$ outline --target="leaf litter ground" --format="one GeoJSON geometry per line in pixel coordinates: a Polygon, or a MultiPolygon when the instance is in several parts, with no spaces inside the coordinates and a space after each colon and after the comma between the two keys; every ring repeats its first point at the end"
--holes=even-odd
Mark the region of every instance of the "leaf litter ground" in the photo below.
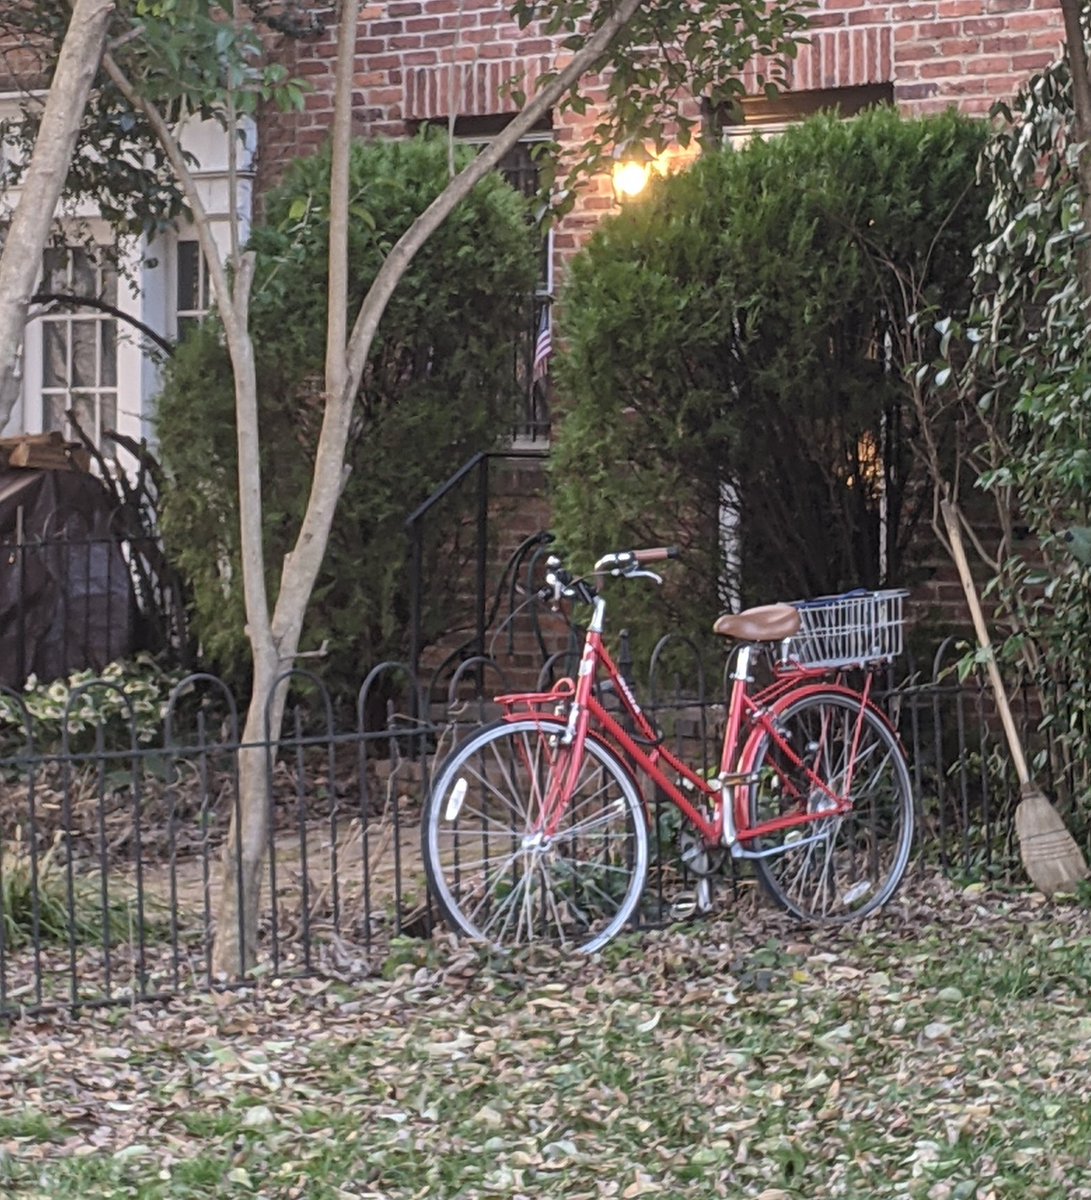
{"type": "Polygon", "coordinates": [[[926,1197],[930,1200],[1091,1199],[1091,911],[920,879],[907,896],[864,928],[809,931],[747,901],[725,919],[626,937],[593,959],[576,961],[541,949],[505,960],[452,944],[400,943],[380,979],[272,982],[229,996],[187,995],[167,1005],[23,1020],[4,1033],[0,1069],[0,1195],[49,1198],[128,1197],[410,1198],[439,1197],[755,1197],[926,1197]]]}

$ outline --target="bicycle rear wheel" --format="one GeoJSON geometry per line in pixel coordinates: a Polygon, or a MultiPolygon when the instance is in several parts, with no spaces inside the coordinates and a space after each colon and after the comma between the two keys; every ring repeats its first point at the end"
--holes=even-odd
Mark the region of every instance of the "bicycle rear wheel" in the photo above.
{"type": "Polygon", "coordinates": [[[571,748],[561,745],[562,726],[529,720],[500,723],[471,738],[443,769],[422,813],[422,854],[431,891],[452,929],[464,936],[503,948],[544,940],[589,953],[607,943],[630,920],[640,900],[648,867],[647,825],[640,795],[629,773],[607,746],[589,736],[567,806],[556,829],[543,829],[543,803],[570,762],[571,748]]]}
{"type": "Polygon", "coordinates": [[[747,842],[748,849],[774,853],[755,860],[757,874],[775,902],[802,919],[839,923],[864,917],[886,903],[896,891],[909,861],[914,825],[914,811],[909,770],[897,739],[880,715],[854,698],[837,692],[819,692],[788,703],[776,716],[778,730],[805,766],[797,766],[767,733],[758,747],[751,766],[757,778],[750,791],[750,826],[784,816],[826,811],[849,792],[853,805],[849,811],[804,823],[747,842]]]}

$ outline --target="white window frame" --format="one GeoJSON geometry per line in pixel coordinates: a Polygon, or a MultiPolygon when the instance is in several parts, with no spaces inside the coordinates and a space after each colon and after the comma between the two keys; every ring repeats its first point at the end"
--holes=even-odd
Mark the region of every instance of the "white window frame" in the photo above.
{"type": "Polygon", "coordinates": [[[173,337],[177,341],[181,341],[187,322],[198,323],[208,316],[213,307],[210,278],[206,261],[195,230],[180,232],[174,241],[170,279],[170,307],[173,337]],[[198,308],[180,308],[181,258],[183,246],[194,246],[196,253],[198,308]]]}
{"type": "MultiPolygon", "coordinates": [[[[40,410],[38,425],[44,433],[48,424],[73,441],[77,435],[64,414],[82,397],[92,406],[93,427],[83,430],[107,457],[114,457],[115,447],[102,441],[104,428],[117,428],[120,407],[119,350],[121,321],[118,316],[93,308],[53,308],[39,311],[32,320],[39,327],[36,348],[38,361],[33,376],[28,370],[28,384],[32,379],[40,410]],[[92,384],[76,385],[72,382],[73,364],[73,329],[77,324],[94,328],[94,367],[92,384]],[[47,386],[45,381],[47,329],[65,328],[65,374],[68,381],[66,386],[47,386]],[[112,324],[114,333],[112,372],[104,372],[102,330],[106,324],[112,324]],[[62,398],[63,405],[58,425],[49,420],[51,400],[62,398]],[[112,418],[107,421],[104,416],[103,400],[112,399],[112,418]],[[104,383],[104,375],[113,374],[113,384],[104,383]]],[[[68,241],[63,248],[66,252],[66,278],[60,292],[76,292],[72,275],[75,253],[87,252],[86,245],[68,241]]],[[[121,283],[115,270],[101,262],[94,264],[95,275],[94,294],[101,293],[104,272],[108,270],[115,276],[113,297],[109,302],[117,307],[121,283]]],[[[59,245],[46,251],[63,249],[59,245]]]]}

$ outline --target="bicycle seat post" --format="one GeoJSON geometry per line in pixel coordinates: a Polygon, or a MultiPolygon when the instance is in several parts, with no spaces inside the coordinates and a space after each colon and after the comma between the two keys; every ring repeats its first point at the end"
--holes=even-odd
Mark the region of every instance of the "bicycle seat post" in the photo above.
{"type": "Polygon", "coordinates": [[[746,642],[738,647],[734,668],[730,676],[733,680],[745,683],[753,682],[753,677],[750,672],[750,666],[754,647],[746,642]]]}
{"type": "Polygon", "coordinates": [[[591,693],[596,659],[604,626],[605,601],[600,595],[592,595],[592,615],[586,631],[574,696],[570,708],[565,732],[561,740],[563,745],[571,745],[577,739],[581,718],[586,709],[587,702],[591,693]]]}

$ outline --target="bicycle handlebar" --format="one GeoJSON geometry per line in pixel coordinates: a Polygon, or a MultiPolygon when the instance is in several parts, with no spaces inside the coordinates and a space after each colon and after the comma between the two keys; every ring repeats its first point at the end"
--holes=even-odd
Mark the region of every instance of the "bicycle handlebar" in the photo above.
{"type": "MultiPolygon", "coordinates": [[[[646,564],[679,557],[678,547],[657,547],[638,550],[616,552],[600,557],[593,570],[594,575],[610,574],[614,576],[630,578],[645,577],[661,584],[661,577],[650,571],[642,569],[646,564]]],[[[564,567],[559,557],[552,555],[547,560],[548,571],[546,576],[547,586],[537,594],[540,600],[552,600],[555,604],[564,596],[576,597],[590,604],[598,594],[586,578],[580,579],[574,578],[564,567]]]]}
{"type": "Polygon", "coordinates": [[[680,552],[677,546],[644,549],[632,552],[635,561],[641,564],[672,559],[680,557],[680,552]]]}
{"type": "Polygon", "coordinates": [[[594,572],[599,573],[609,572],[618,575],[623,575],[645,564],[679,557],[678,547],[659,547],[640,550],[617,552],[603,556],[595,565],[594,572]]]}

